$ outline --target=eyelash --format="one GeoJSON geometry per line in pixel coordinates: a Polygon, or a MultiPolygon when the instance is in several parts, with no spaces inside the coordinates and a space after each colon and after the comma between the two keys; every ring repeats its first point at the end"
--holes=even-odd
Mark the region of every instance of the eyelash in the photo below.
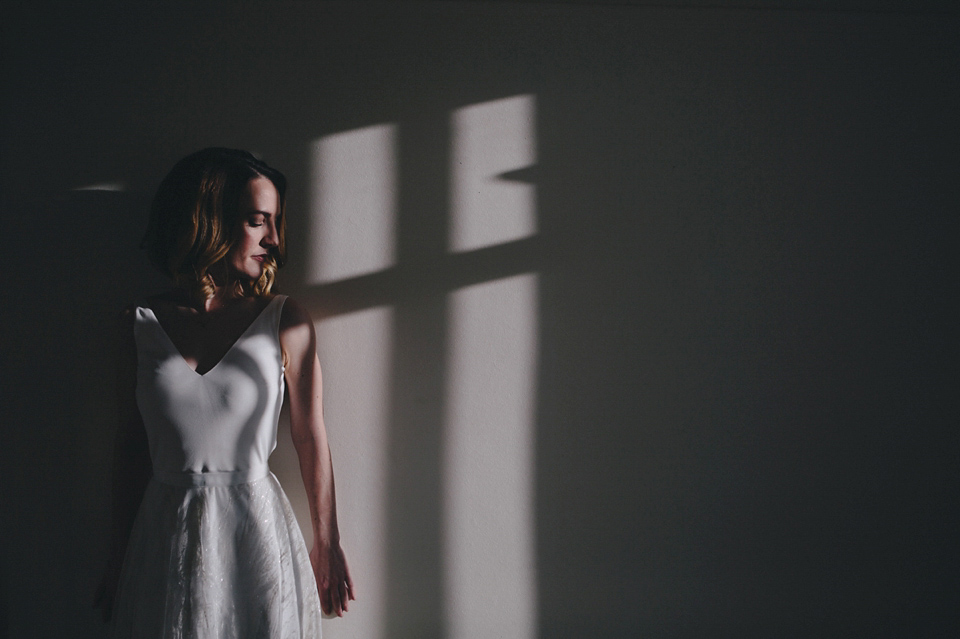
{"type": "Polygon", "coordinates": [[[253,220],[249,220],[251,221],[248,221],[248,225],[252,227],[258,227],[263,226],[263,222],[257,222],[253,220]]]}

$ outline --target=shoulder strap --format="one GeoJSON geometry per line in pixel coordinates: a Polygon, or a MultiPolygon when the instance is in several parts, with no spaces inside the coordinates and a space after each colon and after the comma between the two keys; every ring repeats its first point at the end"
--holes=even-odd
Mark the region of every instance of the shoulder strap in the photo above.
{"type": "Polygon", "coordinates": [[[275,334],[279,340],[279,331],[280,321],[284,304],[288,296],[284,295],[278,295],[270,302],[274,307],[272,310],[273,315],[271,318],[272,326],[274,334],[275,334]]]}

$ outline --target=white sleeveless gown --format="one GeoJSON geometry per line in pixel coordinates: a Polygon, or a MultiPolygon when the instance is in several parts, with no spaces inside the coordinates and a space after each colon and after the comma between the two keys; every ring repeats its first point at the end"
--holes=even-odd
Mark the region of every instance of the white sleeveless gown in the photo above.
{"type": "Polygon", "coordinates": [[[274,297],[218,364],[201,376],[187,365],[149,308],[136,307],[134,327],[138,359],[136,400],[146,429],[154,471],[131,533],[114,610],[114,637],[181,639],[320,639],[321,612],[319,598],[305,543],[287,498],[266,463],[276,444],[277,422],[284,392],[283,365],[277,330],[285,296],[274,297]]]}

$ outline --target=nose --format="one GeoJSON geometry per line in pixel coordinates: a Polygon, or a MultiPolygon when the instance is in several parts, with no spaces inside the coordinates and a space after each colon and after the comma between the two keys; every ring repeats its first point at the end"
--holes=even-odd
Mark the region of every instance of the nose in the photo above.
{"type": "Polygon", "coordinates": [[[261,245],[272,248],[277,247],[279,243],[279,238],[277,229],[275,224],[272,220],[266,225],[268,228],[267,232],[261,241],[261,245]]]}

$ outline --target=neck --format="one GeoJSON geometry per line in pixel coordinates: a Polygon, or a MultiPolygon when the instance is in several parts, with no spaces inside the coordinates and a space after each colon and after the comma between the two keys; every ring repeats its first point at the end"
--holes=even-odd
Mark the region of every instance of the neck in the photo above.
{"type": "Polygon", "coordinates": [[[176,296],[179,297],[184,305],[194,308],[198,313],[203,314],[218,310],[228,306],[236,300],[241,297],[238,287],[235,282],[230,282],[222,285],[218,283],[215,287],[213,293],[210,297],[203,297],[201,293],[181,288],[176,289],[176,296]]]}

